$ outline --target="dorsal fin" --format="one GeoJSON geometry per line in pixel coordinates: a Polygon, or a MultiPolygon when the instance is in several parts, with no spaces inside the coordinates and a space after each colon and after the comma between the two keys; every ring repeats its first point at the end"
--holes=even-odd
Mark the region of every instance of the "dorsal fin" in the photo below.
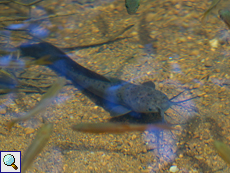
{"type": "Polygon", "coordinates": [[[132,110],[129,109],[122,105],[119,105],[110,110],[110,113],[112,117],[116,117],[130,113],[132,110]]]}
{"type": "Polygon", "coordinates": [[[142,84],[142,85],[153,88],[155,89],[155,85],[152,81],[148,81],[143,83],[142,84]]]}

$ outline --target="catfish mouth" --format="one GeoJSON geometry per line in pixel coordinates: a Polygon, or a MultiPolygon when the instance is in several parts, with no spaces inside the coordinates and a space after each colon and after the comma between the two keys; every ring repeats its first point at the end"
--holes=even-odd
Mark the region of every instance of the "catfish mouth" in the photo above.
{"type": "Polygon", "coordinates": [[[200,96],[196,96],[191,98],[176,102],[171,101],[176,98],[182,94],[185,90],[181,92],[175,96],[174,96],[171,98],[166,102],[161,103],[162,107],[161,105],[161,108],[159,108],[159,112],[161,115],[163,121],[166,122],[164,118],[165,110],[166,112],[169,108],[173,110],[179,114],[176,110],[171,107],[171,106],[176,105],[181,106],[180,104],[194,99],[197,98],[201,97],[200,96]]]}

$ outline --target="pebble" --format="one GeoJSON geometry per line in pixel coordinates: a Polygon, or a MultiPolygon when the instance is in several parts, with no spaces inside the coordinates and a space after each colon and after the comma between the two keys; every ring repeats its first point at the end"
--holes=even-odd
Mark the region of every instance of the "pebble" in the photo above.
{"type": "Polygon", "coordinates": [[[179,158],[183,158],[183,154],[179,154],[179,158]]]}
{"type": "Polygon", "coordinates": [[[0,114],[6,114],[6,108],[1,108],[0,110],[0,114]]]}
{"type": "Polygon", "coordinates": [[[149,22],[154,21],[155,17],[156,19],[157,14],[155,13],[148,13],[146,16],[146,22],[149,22]]]}
{"type": "Polygon", "coordinates": [[[176,167],[178,166],[171,166],[169,170],[171,173],[174,173],[179,171],[180,170],[176,167]]]}
{"type": "Polygon", "coordinates": [[[193,50],[189,53],[191,54],[189,55],[198,56],[200,52],[198,51],[200,50],[193,50]]]}
{"type": "Polygon", "coordinates": [[[213,65],[213,61],[208,59],[204,61],[205,68],[206,67],[212,67],[213,65]]]}
{"type": "Polygon", "coordinates": [[[32,128],[28,127],[24,129],[25,133],[25,134],[29,134],[34,133],[35,130],[32,128]]]}
{"type": "Polygon", "coordinates": [[[131,138],[131,140],[133,140],[137,138],[137,137],[134,133],[131,138]]]}
{"type": "Polygon", "coordinates": [[[217,48],[219,43],[217,39],[213,39],[209,41],[209,45],[210,44],[212,48],[217,48]]]}

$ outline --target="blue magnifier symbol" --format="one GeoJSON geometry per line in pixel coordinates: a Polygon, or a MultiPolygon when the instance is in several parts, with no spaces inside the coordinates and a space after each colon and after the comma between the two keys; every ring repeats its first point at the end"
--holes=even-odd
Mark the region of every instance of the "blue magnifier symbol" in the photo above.
{"type": "Polygon", "coordinates": [[[3,160],[4,164],[8,166],[12,166],[16,171],[18,168],[15,164],[15,159],[13,155],[9,154],[8,154],[4,156],[3,160]]]}

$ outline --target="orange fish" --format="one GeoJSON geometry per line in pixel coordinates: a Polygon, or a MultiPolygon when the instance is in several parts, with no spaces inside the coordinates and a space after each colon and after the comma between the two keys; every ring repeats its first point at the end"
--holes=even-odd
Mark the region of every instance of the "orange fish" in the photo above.
{"type": "Polygon", "coordinates": [[[167,130],[174,130],[176,129],[166,124],[136,124],[118,123],[81,123],[79,124],[73,125],[72,128],[74,131],[78,131],[92,133],[121,133],[135,131],[142,131],[158,129],[167,130]]]}

